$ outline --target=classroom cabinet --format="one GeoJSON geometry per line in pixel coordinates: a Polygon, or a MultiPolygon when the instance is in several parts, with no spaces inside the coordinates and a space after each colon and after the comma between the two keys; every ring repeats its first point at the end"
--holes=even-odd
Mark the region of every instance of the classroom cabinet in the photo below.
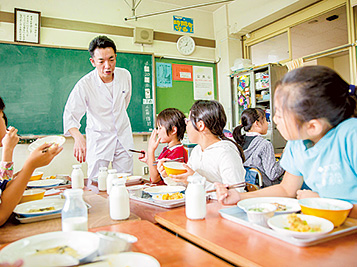
{"type": "Polygon", "coordinates": [[[274,91],[276,83],[282,78],[287,71],[287,67],[276,64],[269,64],[235,72],[231,75],[232,101],[233,129],[240,124],[240,117],[244,109],[251,107],[259,107],[265,110],[269,126],[268,132],[265,137],[272,142],[276,154],[282,152],[286,142],[276,128],[276,126],[272,119],[274,115],[274,91]]]}

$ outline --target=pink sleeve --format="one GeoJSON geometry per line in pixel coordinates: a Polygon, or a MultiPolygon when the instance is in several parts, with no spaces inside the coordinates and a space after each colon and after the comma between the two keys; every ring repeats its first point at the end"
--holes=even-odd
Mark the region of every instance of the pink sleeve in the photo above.
{"type": "Polygon", "coordinates": [[[13,162],[3,162],[2,160],[0,167],[0,179],[3,180],[11,180],[13,177],[13,162]]]}

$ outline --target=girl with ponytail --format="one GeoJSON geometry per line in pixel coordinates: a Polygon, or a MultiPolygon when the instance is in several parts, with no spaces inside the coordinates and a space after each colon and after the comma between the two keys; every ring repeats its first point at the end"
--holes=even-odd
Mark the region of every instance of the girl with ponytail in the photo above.
{"type": "Polygon", "coordinates": [[[218,198],[222,203],[231,204],[246,198],[257,197],[287,197],[298,198],[319,197],[339,199],[347,201],[353,204],[353,208],[349,216],[357,219],[357,143],[356,92],[355,87],[348,84],[333,70],[324,66],[306,66],[288,72],[277,86],[274,99],[275,109],[274,121],[281,135],[288,141],[279,164],[285,169],[283,181],[279,184],[253,192],[241,194],[235,191],[227,190],[222,184],[216,184],[218,198]],[[300,190],[303,181],[312,190],[300,190]]]}
{"type": "Polygon", "coordinates": [[[241,145],[244,151],[245,161],[243,167],[256,168],[261,172],[263,180],[263,185],[264,187],[279,183],[281,181],[277,178],[280,178],[284,172],[275,158],[274,149],[272,143],[260,136],[267,134],[268,124],[264,110],[257,108],[248,108],[241,113],[241,124],[234,129],[233,133],[233,137],[239,145],[241,145]],[[243,129],[246,134],[241,134],[243,129]]]}
{"type": "MultiPolygon", "coordinates": [[[[245,181],[245,170],[243,166],[244,157],[242,148],[233,141],[224,136],[223,131],[226,124],[226,116],[223,107],[218,101],[197,100],[191,108],[189,117],[186,121],[186,130],[191,143],[197,143],[196,147],[192,150],[191,155],[186,166],[187,172],[181,175],[172,175],[170,176],[174,181],[179,182],[187,183],[187,177],[194,174],[202,176],[206,178],[206,190],[214,189],[213,182],[219,182],[231,185],[245,181]]],[[[158,165],[159,171],[163,177],[167,177],[162,165],[162,160],[158,165]]],[[[241,191],[244,189],[236,189],[241,191]]]]}

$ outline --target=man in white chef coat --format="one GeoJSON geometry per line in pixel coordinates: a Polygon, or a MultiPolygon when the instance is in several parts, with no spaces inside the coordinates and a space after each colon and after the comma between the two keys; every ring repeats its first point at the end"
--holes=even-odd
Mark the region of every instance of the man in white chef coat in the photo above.
{"type": "Polygon", "coordinates": [[[107,167],[112,161],[112,167],[119,172],[127,172],[132,173],[133,167],[133,163],[132,154],[128,152],[128,149],[133,148],[133,142],[132,131],[128,115],[126,110],[129,104],[131,96],[131,76],[128,70],[116,67],[116,47],[114,42],[106,36],[99,36],[91,41],[88,50],[91,56],[90,61],[95,69],[80,79],[75,86],[70,94],[66,104],[63,116],[64,128],[64,132],[66,136],[70,135],[75,139],[74,148],[74,155],[79,162],[87,161],[88,167],[88,177],[90,181],[94,178],[98,176],[99,167],[107,167]],[[86,114],[87,115],[86,138],[79,132],[81,118],[86,114]]]}

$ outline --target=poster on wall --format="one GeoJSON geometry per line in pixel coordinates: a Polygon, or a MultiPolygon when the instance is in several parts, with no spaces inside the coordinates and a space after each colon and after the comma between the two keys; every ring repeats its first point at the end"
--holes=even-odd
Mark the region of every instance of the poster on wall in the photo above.
{"type": "Polygon", "coordinates": [[[209,67],[193,66],[194,86],[194,100],[201,100],[199,99],[208,100],[214,100],[214,93],[213,72],[213,68],[209,67]]]}
{"type": "Polygon", "coordinates": [[[182,81],[193,81],[192,72],[192,66],[190,65],[172,64],[173,74],[173,80],[182,81]]]}
{"type": "Polygon", "coordinates": [[[193,19],[191,18],[179,16],[173,16],[173,25],[174,31],[176,31],[188,33],[194,33],[194,28],[193,19]]]}
{"type": "Polygon", "coordinates": [[[172,87],[172,65],[169,63],[163,63],[157,62],[156,65],[156,73],[157,87],[172,87]]]}
{"type": "Polygon", "coordinates": [[[16,42],[35,43],[40,44],[40,26],[41,12],[34,11],[15,8],[14,25],[14,41],[16,42]]]}

